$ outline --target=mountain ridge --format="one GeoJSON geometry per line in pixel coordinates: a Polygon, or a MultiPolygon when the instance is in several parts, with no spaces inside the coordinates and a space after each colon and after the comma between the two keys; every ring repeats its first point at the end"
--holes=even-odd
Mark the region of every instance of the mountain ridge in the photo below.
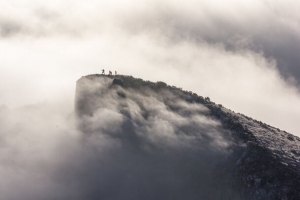
{"type": "MultiPolygon", "coordinates": [[[[175,135],[193,135],[200,144],[205,146],[207,141],[219,143],[226,141],[225,147],[216,145],[215,147],[219,148],[229,153],[225,156],[220,152],[216,157],[218,164],[217,171],[219,172],[223,170],[222,177],[227,177],[230,187],[237,194],[226,194],[229,199],[300,199],[300,138],[279,129],[230,110],[219,104],[214,103],[207,97],[203,97],[189,91],[184,91],[180,88],[174,86],[170,86],[163,82],[154,83],[149,81],[145,81],[129,76],[120,75],[114,76],[96,74],[83,77],[77,81],[75,103],[75,108],[79,121],[79,126],[83,132],[95,132],[81,122],[84,117],[95,115],[96,111],[104,107],[109,104],[103,100],[109,95],[114,95],[109,101],[116,101],[114,105],[118,105],[118,109],[110,109],[116,113],[121,113],[130,123],[130,129],[126,133],[130,134],[127,139],[139,141],[138,129],[142,129],[150,117],[155,119],[155,115],[147,111],[147,104],[143,103],[154,98],[157,103],[161,103],[171,113],[190,120],[188,125],[181,125],[173,124],[176,129],[175,135]],[[138,118],[135,119],[133,109],[126,105],[131,101],[138,106],[141,111],[142,121],[138,118]],[[204,124],[197,125],[193,120],[193,117],[199,117],[206,118],[204,124]],[[193,107],[203,111],[194,113],[193,107]],[[210,130],[219,133],[215,135],[210,134],[210,130]],[[184,110],[185,106],[191,108],[190,110],[184,110]],[[211,123],[207,129],[205,123],[211,123]],[[216,122],[221,125],[210,125],[216,122]]],[[[206,148],[213,152],[212,148],[208,145],[206,148]]],[[[216,199],[217,197],[210,197],[208,194],[208,199],[216,199]]],[[[130,145],[136,145],[133,141],[130,145]]],[[[163,118],[164,122],[169,120],[163,118]]]]}

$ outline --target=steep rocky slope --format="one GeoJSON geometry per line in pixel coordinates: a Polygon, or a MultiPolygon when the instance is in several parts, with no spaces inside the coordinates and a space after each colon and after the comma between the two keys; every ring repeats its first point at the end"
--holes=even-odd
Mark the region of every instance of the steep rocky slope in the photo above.
{"type": "MultiPolygon", "coordinates": [[[[154,83],[129,76],[117,76],[89,75],[77,80],[75,104],[78,126],[82,132],[90,136],[101,134],[119,141],[121,154],[116,153],[115,159],[121,161],[116,163],[132,162],[132,167],[111,167],[118,178],[112,177],[123,190],[112,187],[114,192],[107,194],[106,199],[167,199],[300,199],[300,138],[286,132],[230,110],[224,107],[198,95],[161,82],[154,83]]],[[[96,196],[100,198],[104,195],[100,192],[96,196]]],[[[98,187],[106,188],[105,183],[98,187]]]]}

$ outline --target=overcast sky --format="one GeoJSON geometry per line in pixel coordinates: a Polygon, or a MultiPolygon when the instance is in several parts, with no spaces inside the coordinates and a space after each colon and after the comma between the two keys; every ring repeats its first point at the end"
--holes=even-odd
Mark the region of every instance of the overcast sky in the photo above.
{"type": "Polygon", "coordinates": [[[6,1],[0,0],[0,103],[12,108],[44,101],[70,101],[72,108],[76,80],[87,74],[101,73],[101,69],[116,71],[120,74],[130,75],[153,81],[160,80],[172,85],[195,92],[202,96],[209,96],[212,100],[226,107],[300,136],[300,96],[299,92],[300,84],[300,24],[299,1],[287,0],[216,1],[187,0],[183,2],[171,0],[161,1],[155,0],[143,1],[131,0],[73,1],[61,0],[44,1],[30,0],[14,0],[6,1]]]}

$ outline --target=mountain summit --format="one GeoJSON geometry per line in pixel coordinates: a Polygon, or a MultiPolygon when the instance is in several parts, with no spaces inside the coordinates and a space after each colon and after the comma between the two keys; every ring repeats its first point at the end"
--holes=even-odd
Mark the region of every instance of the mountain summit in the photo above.
{"type": "Polygon", "coordinates": [[[109,159],[100,160],[98,164],[92,163],[90,167],[99,169],[99,174],[93,174],[93,180],[96,187],[89,191],[94,199],[250,199],[300,199],[300,139],[291,134],[241,114],[236,113],[197,94],[174,87],[162,82],[155,83],[134,78],[130,76],[108,76],[96,74],[85,76],[77,81],[75,103],[75,109],[79,128],[85,135],[96,139],[100,137],[102,141],[113,141],[113,145],[106,149],[109,159]]]}

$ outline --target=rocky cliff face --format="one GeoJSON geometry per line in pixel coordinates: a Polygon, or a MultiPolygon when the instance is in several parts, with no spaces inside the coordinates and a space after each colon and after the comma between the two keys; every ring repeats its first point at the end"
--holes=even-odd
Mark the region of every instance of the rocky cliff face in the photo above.
{"type": "Polygon", "coordinates": [[[115,199],[268,199],[300,199],[300,139],[293,135],[228,109],[194,93],[185,91],[161,82],[154,83],[127,76],[113,76],[89,75],[77,80],[75,107],[79,129],[88,136],[103,135],[116,141],[118,148],[113,151],[113,164],[104,162],[102,166],[109,166],[109,173],[106,180],[113,180],[114,184],[102,182],[96,187],[111,191],[109,194],[100,192],[94,195],[98,198],[115,199]]]}

